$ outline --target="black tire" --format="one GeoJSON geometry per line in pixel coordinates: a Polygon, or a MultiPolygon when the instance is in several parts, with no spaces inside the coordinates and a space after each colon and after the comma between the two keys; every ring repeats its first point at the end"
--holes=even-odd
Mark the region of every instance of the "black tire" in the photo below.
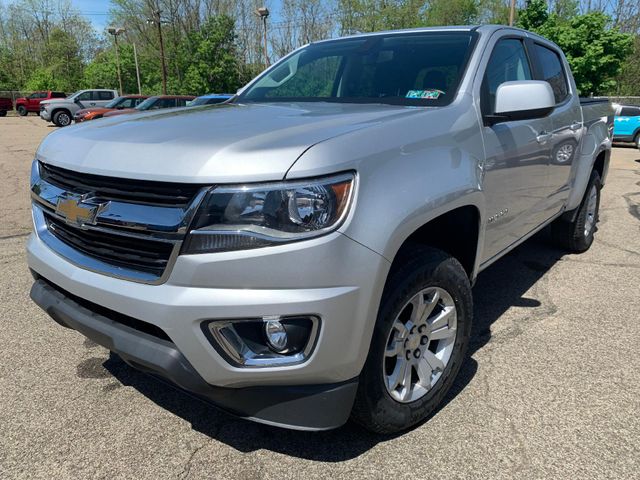
{"type": "Polygon", "coordinates": [[[385,286],[368,356],[360,376],[358,390],[352,413],[352,420],[374,433],[389,434],[405,430],[429,418],[434,412],[452,386],[464,360],[470,337],[473,309],[471,285],[464,269],[458,261],[440,250],[419,246],[394,268],[385,286]],[[401,403],[392,397],[385,386],[384,358],[390,333],[396,318],[404,310],[406,303],[422,290],[428,287],[438,287],[447,291],[455,303],[457,318],[457,331],[450,359],[436,382],[424,396],[408,403],[401,403]]]}
{"type": "Polygon", "coordinates": [[[5,110],[0,110],[0,117],[5,117],[7,115],[7,111],[5,110]]]}
{"type": "Polygon", "coordinates": [[[21,105],[16,108],[17,112],[20,116],[27,116],[28,114],[28,112],[25,106],[21,105]]]}
{"type": "Polygon", "coordinates": [[[637,148],[640,149],[640,132],[638,132],[635,137],[634,139],[634,143],[637,148]]]}
{"type": "Polygon", "coordinates": [[[600,174],[594,170],[591,174],[584,196],[578,208],[575,216],[575,220],[570,221],[563,217],[561,217],[551,224],[552,237],[557,244],[562,247],[573,253],[582,253],[589,249],[593,242],[599,217],[599,210],[601,186],[600,174]],[[592,217],[592,222],[588,224],[589,214],[589,199],[594,188],[596,198],[595,203],[595,212],[592,217]]]}
{"type": "Polygon", "coordinates": [[[64,127],[70,125],[72,121],[72,116],[68,111],[64,110],[60,110],[54,114],[53,119],[53,123],[59,127],[64,127]]]}

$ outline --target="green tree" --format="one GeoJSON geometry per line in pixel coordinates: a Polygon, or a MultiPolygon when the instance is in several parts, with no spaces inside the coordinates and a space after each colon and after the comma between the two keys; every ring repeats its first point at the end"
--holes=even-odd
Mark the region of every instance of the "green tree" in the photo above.
{"type": "Polygon", "coordinates": [[[182,45],[181,51],[186,67],[182,84],[183,91],[198,94],[203,94],[209,92],[235,92],[240,85],[240,71],[235,42],[234,20],[227,16],[215,16],[209,18],[198,31],[191,33],[182,45]]]}
{"type": "Polygon", "coordinates": [[[555,12],[548,13],[546,1],[542,0],[530,0],[526,8],[518,13],[518,26],[533,31],[553,41],[562,48],[570,65],[578,88],[582,95],[594,95],[606,93],[614,89],[616,82],[615,78],[619,75],[625,62],[633,48],[633,35],[623,33],[613,25],[610,17],[600,11],[564,18],[555,12]]]}

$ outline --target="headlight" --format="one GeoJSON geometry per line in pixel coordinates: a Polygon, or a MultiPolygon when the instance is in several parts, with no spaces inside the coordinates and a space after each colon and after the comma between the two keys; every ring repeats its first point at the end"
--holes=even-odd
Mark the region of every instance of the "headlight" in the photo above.
{"type": "Polygon", "coordinates": [[[182,250],[184,254],[204,253],[256,248],[300,240],[325,234],[338,228],[346,216],[353,192],[354,173],[346,173],[334,176],[298,181],[213,187],[207,195],[198,210],[182,250]]]}

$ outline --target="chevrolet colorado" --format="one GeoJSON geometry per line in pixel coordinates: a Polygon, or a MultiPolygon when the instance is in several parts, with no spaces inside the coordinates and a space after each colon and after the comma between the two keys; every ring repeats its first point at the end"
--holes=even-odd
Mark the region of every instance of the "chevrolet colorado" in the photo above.
{"type": "Polygon", "coordinates": [[[30,297],[56,321],[96,341],[136,368],[158,375],[236,415],[273,425],[312,430],[337,428],[350,417],[373,432],[399,432],[431,416],[446,394],[465,359],[473,313],[471,287],[478,273],[547,225],[567,251],[583,252],[592,245],[610,156],[612,119],[608,101],[580,101],[566,58],[556,45],[530,32],[498,26],[421,29],[375,33],[313,43],[291,53],[248,84],[227,104],[133,114],[69,127],[50,134],[39,147],[32,167],[31,188],[34,231],[28,241],[28,262],[35,280],[30,297]]]}

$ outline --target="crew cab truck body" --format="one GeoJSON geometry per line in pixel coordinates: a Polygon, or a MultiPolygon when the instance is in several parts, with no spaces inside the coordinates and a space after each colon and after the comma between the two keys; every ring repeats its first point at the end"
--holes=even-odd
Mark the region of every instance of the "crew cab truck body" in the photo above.
{"type": "Polygon", "coordinates": [[[40,102],[40,117],[47,122],[52,122],[60,127],[65,127],[71,124],[76,113],[80,110],[95,107],[103,107],[109,103],[118,96],[118,92],[114,90],[97,89],[91,90],[82,90],[62,99],[53,99],[40,102]]]}
{"type": "Polygon", "coordinates": [[[606,101],[581,104],[564,55],[553,43],[522,30],[493,26],[383,32],[315,43],[289,54],[242,90],[233,100],[221,106],[135,114],[79,125],[50,134],[39,148],[33,166],[31,184],[35,233],[28,240],[28,262],[36,279],[30,296],[61,325],[73,328],[114,352],[132,366],[155,373],[237,415],[262,422],[299,429],[321,430],[341,426],[349,417],[376,432],[401,431],[429,416],[449,389],[465,357],[472,320],[471,286],[479,272],[548,224],[557,240],[571,252],[585,251],[591,244],[596,227],[601,187],[606,177],[610,151],[611,108],[606,101]]]}
{"type": "Polygon", "coordinates": [[[16,98],[15,108],[20,116],[25,116],[31,112],[39,114],[40,110],[40,104],[42,101],[54,99],[58,98],[62,99],[67,97],[67,94],[63,92],[45,91],[38,92],[35,92],[25,97],[16,98]]]}

